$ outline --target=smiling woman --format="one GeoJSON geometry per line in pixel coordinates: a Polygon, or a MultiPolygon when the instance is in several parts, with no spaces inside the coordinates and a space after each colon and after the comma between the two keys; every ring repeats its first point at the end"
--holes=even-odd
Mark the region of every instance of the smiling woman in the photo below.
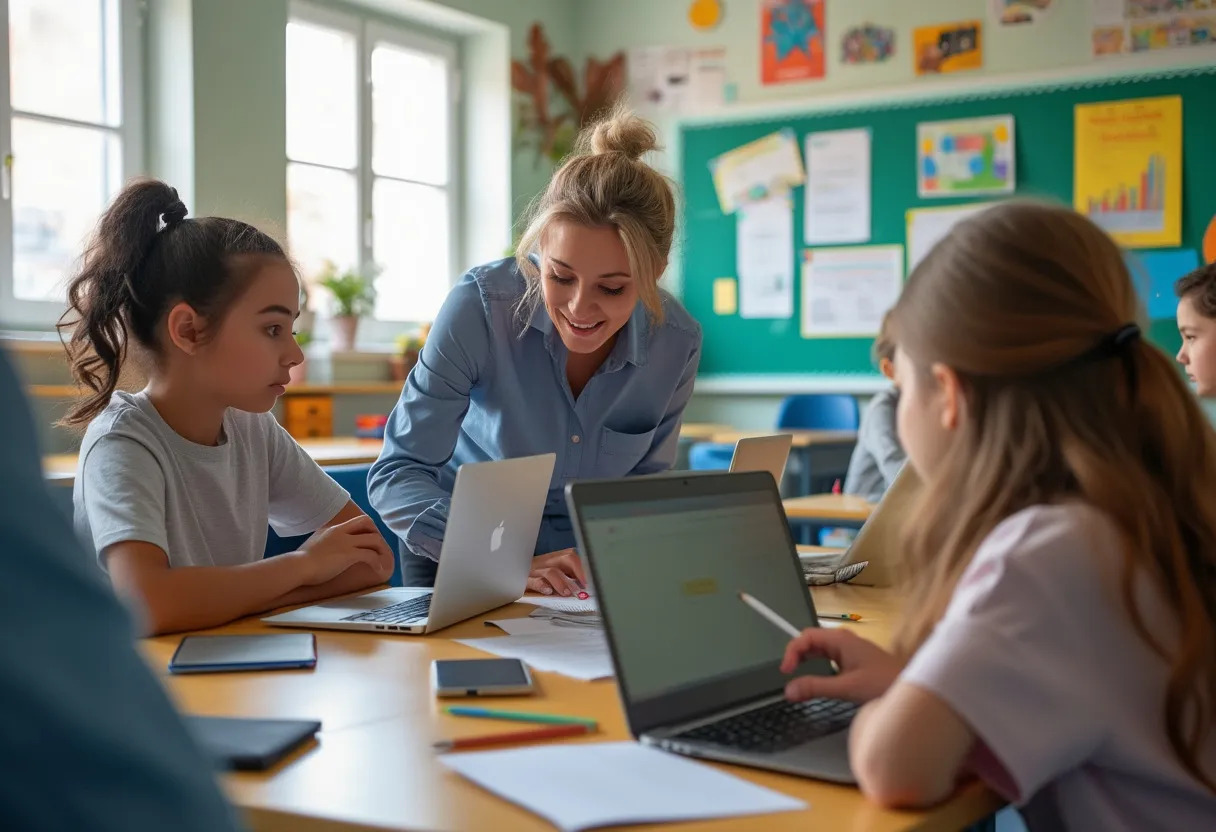
{"type": "Polygon", "coordinates": [[[653,127],[627,112],[617,111],[581,135],[575,153],[562,165],[534,206],[516,258],[475,267],[449,295],[387,426],[385,449],[368,477],[371,502],[401,541],[406,585],[431,585],[434,578],[456,471],[460,464],[552,452],[558,456],[528,586],[535,591],[571,595],[583,580],[562,490],[568,480],[649,474],[669,469],[675,460],[680,420],[691,393],[701,350],[701,327],[658,284],[667,264],[674,231],[675,205],[671,183],[640,158],[656,146],[653,127]]]}

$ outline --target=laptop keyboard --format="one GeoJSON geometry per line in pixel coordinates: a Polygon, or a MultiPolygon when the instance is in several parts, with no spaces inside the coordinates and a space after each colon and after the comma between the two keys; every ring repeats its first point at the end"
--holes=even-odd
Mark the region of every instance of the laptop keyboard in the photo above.
{"type": "Polygon", "coordinates": [[[673,740],[696,741],[752,752],[778,752],[845,728],[855,715],[858,706],[849,702],[827,699],[814,699],[796,703],[781,701],[713,723],[701,726],[676,736],[673,740]]]}
{"type": "Polygon", "coordinates": [[[355,614],[345,617],[342,621],[359,622],[366,622],[392,624],[417,623],[428,616],[432,595],[428,594],[419,597],[374,610],[355,614]]]}

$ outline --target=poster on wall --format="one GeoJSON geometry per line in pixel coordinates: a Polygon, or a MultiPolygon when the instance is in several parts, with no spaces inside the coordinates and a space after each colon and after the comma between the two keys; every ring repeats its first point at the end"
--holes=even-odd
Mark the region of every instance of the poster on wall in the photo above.
{"type": "Polygon", "coordinates": [[[793,130],[786,128],[736,148],[711,160],[709,166],[723,214],[733,214],[740,206],[786,192],[806,181],[797,139],[793,130]]]}
{"type": "Polygon", "coordinates": [[[869,242],[871,234],[871,134],[868,128],[808,133],[805,140],[807,179],[804,197],[804,240],[807,245],[869,242]]]}
{"type": "Polygon", "coordinates": [[[983,64],[982,21],[973,20],[915,28],[913,34],[913,52],[916,75],[948,73],[980,68],[983,64]]]}
{"type": "Polygon", "coordinates": [[[876,335],[879,331],[884,314],[894,306],[902,289],[904,251],[901,245],[804,249],[802,268],[802,298],[801,333],[804,338],[837,337],[863,337],[876,335]]]}
{"type": "Polygon", "coordinates": [[[1216,42],[1216,3],[1211,0],[1091,0],[1093,25],[1092,34],[1092,48],[1095,56],[1209,45],[1216,42]]]}
{"type": "Polygon", "coordinates": [[[670,112],[701,112],[715,109],[723,104],[727,81],[725,48],[644,47],[630,50],[628,62],[629,94],[635,106],[670,112]]]}
{"type": "Polygon", "coordinates": [[[1049,13],[1055,3],[1051,0],[990,0],[993,20],[1000,26],[1019,26],[1039,22],[1049,13]]]}
{"type": "Polygon", "coordinates": [[[885,62],[894,55],[896,34],[894,29],[867,23],[860,26],[849,28],[842,37],[841,46],[841,62],[847,64],[864,64],[885,62]]]}
{"type": "Polygon", "coordinates": [[[1016,183],[1014,118],[1010,115],[970,119],[920,123],[917,129],[918,155],[918,193],[921,198],[948,197],[1013,193],[1016,183]]]}
{"type": "Polygon", "coordinates": [[[825,46],[825,0],[761,0],[761,80],[764,85],[822,79],[826,71],[825,46]]]}
{"type": "Polygon", "coordinates": [[[1179,95],[1075,106],[1074,207],[1108,232],[1117,242],[1128,247],[1163,247],[1181,245],[1182,100],[1179,95]]]}
{"type": "Polygon", "coordinates": [[[740,207],[737,217],[736,261],[739,297],[738,312],[742,318],[791,318],[794,312],[794,231],[792,198],[788,193],[740,207]]]}

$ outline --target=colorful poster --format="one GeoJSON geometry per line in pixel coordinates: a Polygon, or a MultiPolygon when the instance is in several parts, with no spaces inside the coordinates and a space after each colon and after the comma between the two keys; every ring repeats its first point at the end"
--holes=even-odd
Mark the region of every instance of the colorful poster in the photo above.
{"type": "Polygon", "coordinates": [[[1170,96],[1075,106],[1074,189],[1074,208],[1089,217],[1126,247],[1157,247],[1178,246],[1181,242],[1182,97],[1170,96]]]}
{"type": "Polygon", "coordinates": [[[1051,9],[1053,5],[1053,0],[991,0],[992,15],[997,24],[1003,26],[1015,26],[1034,23],[1040,21],[1051,9]]]}
{"type": "Polygon", "coordinates": [[[806,80],[821,79],[825,76],[825,0],[761,0],[761,53],[762,57],[761,80],[764,85],[806,80]]]}
{"type": "Polygon", "coordinates": [[[895,53],[895,29],[868,24],[847,29],[842,38],[841,47],[841,62],[847,64],[864,64],[885,62],[895,53]]]}
{"type": "Polygon", "coordinates": [[[903,285],[903,247],[898,245],[803,250],[802,271],[802,310],[801,333],[804,338],[835,337],[861,337],[877,335],[883,316],[897,301],[903,285]]]}
{"type": "Polygon", "coordinates": [[[786,192],[805,181],[805,174],[796,136],[793,130],[787,128],[734,149],[710,161],[709,166],[723,213],[730,214],[736,211],[741,205],[765,199],[773,195],[786,192]]]}
{"type": "Polygon", "coordinates": [[[982,21],[975,20],[922,27],[913,31],[913,51],[916,75],[947,73],[980,68],[983,64],[982,33],[982,21]]]}
{"type": "Polygon", "coordinates": [[[1015,141],[1013,116],[992,117],[918,124],[918,193],[921,198],[946,197],[1012,193],[1015,189],[1015,141]]]}
{"type": "Polygon", "coordinates": [[[1150,51],[1216,43],[1216,0],[1092,0],[1092,36],[1093,54],[1098,55],[1150,51]]]}

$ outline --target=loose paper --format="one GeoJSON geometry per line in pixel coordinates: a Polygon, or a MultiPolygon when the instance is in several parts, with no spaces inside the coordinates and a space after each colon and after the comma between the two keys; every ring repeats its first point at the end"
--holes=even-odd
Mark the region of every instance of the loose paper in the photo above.
{"type": "Polygon", "coordinates": [[[793,314],[794,243],[792,201],[787,195],[744,206],[737,216],[737,268],[740,297],[740,315],[745,318],[790,318],[793,314]]]}
{"type": "Polygon", "coordinates": [[[939,240],[944,238],[957,223],[968,217],[981,212],[996,203],[984,202],[947,207],[909,210],[906,215],[907,269],[909,275],[939,240]]]}
{"type": "Polygon", "coordinates": [[[1015,190],[1015,141],[1013,116],[1006,115],[983,118],[920,123],[917,130],[918,154],[918,193],[922,198],[1011,193],[1015,190]]]}
{"type": "Polygon", "coordinates": [[[804,237],[807,245],[868,242],[871,237],[871,135],[868,128],[812,133],[806,137],[807,179],[804,216],[805,222],[804,237]]]}
{"type": "Polygon", "coordinates": [[[553,672],[587,681],[612,677],[614,671],[605,635],[602,629],[583,627],[560,627],[545,621],[545,628],[532,624],[521,624],[522,634],[476,639],[462,639],[457,642],[505,658],[519,658],[536,670],[553,672]]]}
{"type": "Polygon", "coordinates": [[[790,129],[785,129],[741,146],[710,161],[709,165],[723,214],[734,213],[741,205],[766,199],[787,192],[806,180],[795,132],[790,129]]]}
{"type": "Polygon", "coordinates": [[[1157,247],[1181,245],[1182,101],[1180,95],[1075,106],[1074,207],[1108,232],[1119,244],[1130,247],[1157,247]]]}
{"type": "Polygon", "coordinates": [[[440,757],[441,763],[487,790],[548,820],[563,832],[656,822],[733,817],[791,811],[807,808],[803,802],[692,760],[630,742],[547,745],[501,750],[447,754],[440,757]]]}
{"type": "Polygon", "coordinates": [[[864,337],[878,334],[884,314],[894,305],[903,286],[903,246],[869,246],[845,248],[809,249],[804,251],[802,283],[803,301],[802,335],[807,338],[822,337],[864,337]]]}

